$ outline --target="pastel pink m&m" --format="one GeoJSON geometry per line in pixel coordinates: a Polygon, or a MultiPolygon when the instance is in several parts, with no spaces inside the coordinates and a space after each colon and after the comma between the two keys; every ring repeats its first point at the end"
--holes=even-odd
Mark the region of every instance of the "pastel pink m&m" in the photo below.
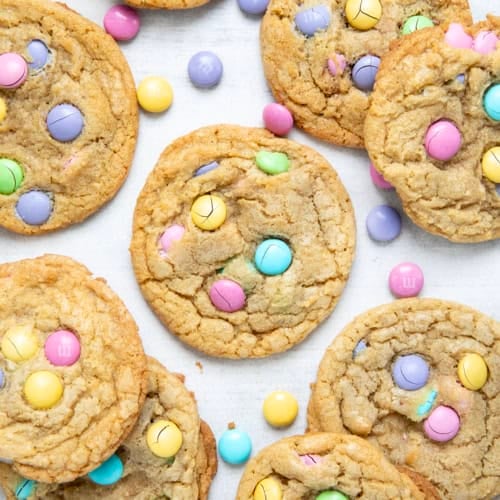
{"type": "Polygon", "coordinates": [[[45,354],[48,360],[55,366],[70,366],[77,362],[80,356],[81,348],[79,340],[73,332],[66,330],[58,330],[51,334],[50,334],[45,343],[45,354]]]}
{"type": "Polygon", "coordinates": [[[391,291],[395,296],[400,298],[409,297],[414,297],[418,295],[422,289],[424,281],[424,276],[420,267],[416,264],[409,262],[403,262],[394,267],[391,271],[389,277],[389,286],[391,291]]]}
{"type": "Polygon", "coordinates": [[[321,462],[323,458],[319,455],[311,454],[305,454],[303,455],[299,455],[300,458],[304,465],[309,466],[313,466],[321,462]]]}
{"type": "Polygon", "coordinates": [[[123,5],[114,5],[106,13],[104,17],[104,27],[107,33],[111,35],[116,40],[125,41],[130,40],[136,36],[140,27],[140,19],[138,13],[133,8],[123,5]]]}
{"type": "Polygon", "coordinates": [[[182,226],[175,223],[174,225],[167,227],[164,232],[160,238],[160,243],[164,251],[167,252],[175,241],[179,241],[182,237],[186,229],[182,226]]]}
{"type": "Polygon", "coordinates": [[[460,429],[460,419],[455,410],[447,406],[440,405],[435,408],[424,422],[424,431],[428,438],[434,441],[441,442],[445,442],[454,438],[460,429]]]}
{"type": "Polygon", "coordinates": [[[466,33],[461,25],[457,23],[451,23],[445,35],[445,41],[451,46],[455,48],[472,48],[473,44],[473,40],[471,36],[466,33]]]}
{"type": "Polygon", "coordinates": [[[425,148],[428,155],[432,158],[443,161],[449,160],[456,155],[461,146],[461,134],[457,127],[451,121],[442,119],[431,124],[427,130],[425,138],[425,148]]]}
{"type": "Polygon", "coordinates": [[[481,31],[475,36],[473,43],[473,49],[477,52],[485,55],[495,51],[497,44],[499,40],[495,33],[490,31],[481,31]]]}
{"type": "Polygon", "coordinates": [[[293,126],[294,121],[291,112],[283,105],[276,103],[271,103],[266,105],[263,111],[263,120],[266,128],[278,136],[283,136],[289,133],[293,126]]]}
{"type": "Polygon", "coordinates": [[[0,55],[0,88],[11,89],[20,87],[26,79],[28,74],[28,66],[23,57],[15,53],[5,53],[0,55]]]}
{"type": "Polygon", "coordinates": [[[226,279],[222,279],[213,283],[208,294],[213,305],[218,309],[225,312],[234,312],[243,308],[245,304],[246,298],[244,290],[239,284],[234,281],[226,279]]]}
{"type": "Polygon", "coordinates": [[[395,188],[387,181],[384,178],[375,168],[373,164],[374,163],[370,163],[370,167],[369,168],[370,174],[372,181],[378,188],[387,190],[391,189],[395,188]]]}

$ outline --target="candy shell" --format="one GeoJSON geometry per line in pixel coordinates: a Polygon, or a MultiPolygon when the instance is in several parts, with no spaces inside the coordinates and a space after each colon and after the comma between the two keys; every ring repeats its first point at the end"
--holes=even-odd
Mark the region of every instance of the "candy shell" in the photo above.
{"type": "Polygon", "coordinates": [[[483,107],[488,117],[495,121],[500,121],[500,84],[496,84],[492,85],[488,88],[483,97],[483,107]]]}
{"type": "Polygon", "coordinates": [[[31,59],[31,61],[29,64],[30,69],[35,70],[39,70],[43,68],[47,63],[49,58],[49,50],[45,43],[41,40],[35,39],[28,44],[27,49],[31,59]]]}
{"type": "Polygon", "coordinates": [[[345,15],[350,26],[356,29],[364,31],[373,28],[379,21],[382,15],[382,6],[380,0],[347,0],[345,7],[345,15]]]}
{"type": "Polygon", "coordinates": [[[313,36],[317,31],[326,30],[330,24],[331,18],[330,12],[327,6],[321,4],[313,7],[302,10],[296,14],[295,19],[296,27],[306,36],[313,36]]]}
{"type": "Polygon", "coordinates": [[[429,18],[425,16],[421,15],[415,15],[408,18],[404,23],[401,31],[404,36],[418,30],[425,28],[434,26],[433,21],[429,18]]]}
{"type": "Polygon", "coordinates": [[[266,10],[269,4],[269,0],[238,0],[238,4],[241,10],[245,13],[255,15],[259,15],[263,14],[266,10]]]}
{"type": "Polygon", "coordinates": [[[358,60],[354,65],[352,71],[352,77],[354,85],[359,89],[365,91],[369,91],[373,90],[376,76],[380,63],[380,58],[374,55],[365,55],[358,60]]]}
{"type": "Polygon", "coordinates": [[[37,484],[35,481],[27,479],[23,479],[18,485],[15,490],[15,496],[16,500],[27,500],[30,496],[34,494],[37,484]]]}
{"type": "Polygon", "coordinates": [[[33,190],[24,193],[20,196],[16,205],[16,211],[18,215],[23,221],[25,223],[29,225],[42,225],[48,220],[52,212],[52,201],[49,195],[41,191],[33,190]]]}
{"type": "Polygon", "coordinates": [[[14,362],[19,363],[29,360],[35,356],[39,349],[39,340],[32,327],[25,325],[10,327],[4,335],[1,341],[1,348],[3,356],[7,359],[14,362]]]}
{"type": "Polygon", "coordinates": [[[245,463],[250,457],[252,449],[252,444],[249,435],[244,431],[237,429],[227,429],[222,435],[218,443],[218,450],[221,457],[227,463],[235,465],[245,463]]]}
{"type": "Polygon", "coordinates": [[[234,281],[227,279],[222,279],[214,282],[210,288],[209,295],[212,304],[218,309],[225,312],[235,312],[242,309],[245,305],[246,299],[245,293],[242,287],[234,281]]]}
{"type": "Polygon", "coordinates": [[[0,88],[13,89],[20,87],[25,81],[28,75],[28,66],[23,57],[15,53],[4,53],[0,55],[0,88]]]}
{"type": "Polygon", "coordinates": [[[283,497],[283,493],[282,489],[281,484],[277,478],[273,477],[268,477],[258,482],[254,490],[253,496],[253,500],[281,500],[283,497]]]}
{"type": "Polygon", "coordinates": [[[0,194],[9,195],[15,192],[21,185],[24,178],[24,173],[23,169],[19,163],[13,160],[6,158],[0,158],[0,194]]]}
{"type": "Polygon", "coordinates": [[[288,269],[292,261],[292,252],[288,244],[281,240],[277,239],[268,239],[260,243],[255,252],[254,261],[257,269],[263,274],[271,276],[282,274],[288,269]]]}
{"type": "Polygon", "coordinates": [[[200,167],[194,172],[193,177],[195,177],[203,175],[219,167],[219,163],[217,161],[213,161],[200,167]]]}
{"type": "Polygon", "coordinates": [[[109,34],[116,40],[125,41],[133,39],[137,34],[140,28],[140,19],[136,10],[128,6],[122,5],[115,5],[108,9],[104,17],[103,25],[106,31],[109,34]]]}
{"type": "Polygon", "coordinates": [[[201,229],[206,230],[215,230],[223,224],[226,218],[227,212],[226,206],[224,200],[218,196],[214,195],[202,195],[196,199],[191,208],[191,217],[194,224],[201,229]]]}
{"type": "Polygon", "coordinates": [[[114,454],[104,462],[100,466],[89,473],[88,477],[95,483],[102,486],[108,486],[113,484],[120,480],[123,475],[124,467],[122,462],[118,455],[114,454]]]}
{"type": "Polygon", "coordinates": [[[410,354],[408,355],[398,356],[392,368],[392,374],[394,382],[399,388],[410,391],[417,390],[425,386],[429,377],[429,364],[421,356],[414,354],[410,354]]]}
{"type": "Polygon", "coordinates": [[[458,376],[463,386],[468,389],[476,391],[482,389],[488,378],[488,367],[482,356],[476,353],[469,353],[460,359],[458,366],[458,376]]]}
{"type": "Polygon", "coordinates": [[[288,392],[284,391],[274,391],[268,395],[264,401],[263,408],[263,413],[266,420],[269,424],[275,427],[289,427],[295,420],[298,413],[298,404],[296,398],[288,392]]]}
{"type": "Polygon", "coordinates": [[[223,66],[219,57],[214,53],[210,51],[201,51],[192,56],[188,64],[188,74],[191,81],[196,87],[203,88],[210,88],[218,85],[222,77],[223,71],[223,66]]]}
{"type": "Polygon", "coordinates": [[[330,491],[325,491],[321,493],[315,497],[315,500],[349,500],[349,497],[348,497],[339,491],[335,490],[328,490],[330,491]]]}
{"type": "Polygon", "coordinates": [[[480,31],[475,37],[473,43],[473,49],[477,52],[486,55],[490,53],[495,51],[498,41],[499,40],[495,33],[490,31],[480,31]]]}
{"type": "Polygon", "coordinates": [[[60,142],[70,142],[77,138],[82,132],[84,125],[84,121],[82,113],[78,108],[71,104],[64,103],[54,106],[47,115],[46,122],[48,130],[52,138],[60,142]]]}
{"type": "Polygon", "coordinates": [[[181,432],[177,425],[173,422],[168,420],[163,419],[156,421],[149,426],[147,430],[146,439],[147,445],[150,451],[155,455],[162,458],[169,458],[175,456],[181,448],[183,441],[183,437],[181,432]]]}
{"type": "Polygon", "coordinates": [[[401,217],[395,208],[387,205],[380,205],[373,208],[369,213],[366,219],[366,225],[369,236],[375,241],[386,242],[391,241],[397,237],[401,231],[401,217]]]}
{"type": "Polygon", "coordinates": [[[485,152],[482,158],[482,167],[483,175],[491,181],[495,183],[500,183],[500,145],[492,148],[485,152]]]}
{"type": "Polygon", "coordinates": [[[294,120],[290,111],[283,105],[276,103],[271,103],[266,105],[263,111],[263,120],[266,128],[278,136],[284,136],[288,134],[293,127],[294,120]]]}
{"type": "Polygon", "coordinates": [[[181,240],[185,232],[185,228],[177,223],[166,228],[164,232],[160,238],[160,243],[162,248],[166,253],[170,249],[173,243],[181,240]]]}
{"type": "Polygon", "coordinates": [[[461,145],[461,135],[459,130],[455,124],[448,120],[441,119],[433,123],[428,128],[425,137],[425,148],[427,153],[431,158],[442,161],[447,161],[454,157],[460,149],[461,145]]]}
{"type": "Polygon", "coordinates": [[[370,163],[370,167],[369,168],[370,174],[372,181],[378,188],[386,190],[394,189],[394,187],[387,181],[384,178],[375,168],[373,164],[374,163],[370,163]]]}
{"type": "Polygon", "coordinates": [[[424,276],[420,267],[416,264],[409,262],[403,262],[394,267],[391,271],[389,277],[389,287],[392,293],[398,298],[415,297],[421,292],[424,282],[424,276]]]}
{"type": "Polygon", "coordinates": [[[137,96],[139,104],[145,111],[155,113],[164,112],[171,106],[173,99],[173,91],[168,81],[163,78],[154,76],[150,76],[143,79],[140,83],[137,89],[137,96]]]}
{"type": "Polygon", "coordinates": [[[27,377],[24,386],[24,394],[28,402],[33,408],[43,410],[50,409],[58,403],[63,394],[63,385],[59,377],[53,372],[43,370],[41,371],[34,372],[27,377]]]}
{"type": "Polygon", "coordinates": [[[460,24],[456,23],[451,23],[445,35],[445,41],[451,46],[455,48],[472,48],[473,44],[473,38],[465,32],[463,28],[460,24]]]}
{"type": "Polygon", "coordinates": [[[81,348],[79,340],[73,332],[66,330],[58,330],[49,335],[45,343],[45,347],[44,348],[47,359],[55,366],[70,366],[77,362],[80,356],[81,348]]]}
{"type": "Polygon", "coordinates": [[[460,427],[460,419],[456,411],[449,407],[440,405],[434,409],[424,422],[424,431],[428,438],[434,441],[441,442],[445,442],[454,438],[459,431],[460,427]]]}
{"type": "Polygon", "coordinates": [[[317,464],[322,462],[322,457],[318,455],[312,454],[307,454],[303,455],[299,455],[300,458],[303,464],[307,466],[312,466],[317,465],[317,464]]]}
{"type": "Polygon", "coordinates": [[[256,156],[255,160],[258,167],[260,169],[264,172],[270,175],[275,175],[283,173],[288,171],[290,166],[290,161],[288,157],[285,153],[278,152],[260,151],[256,156]]]}

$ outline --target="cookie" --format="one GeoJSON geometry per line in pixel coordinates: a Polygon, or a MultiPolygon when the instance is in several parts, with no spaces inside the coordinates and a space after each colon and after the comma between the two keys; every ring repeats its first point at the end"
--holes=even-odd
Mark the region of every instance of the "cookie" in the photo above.
{"type": "Polygon", "coordinates": [[[285,438],[267,447],[249,462],[241,479],[236,500],[274,500],[285,499],[347,500],[351,498],[369,498],[414,499],[435,498],[432,488],[420,491],[414,483],[385,459],[382,453],[362,438],[345,434],[321,433],[313,433],[300,436],[285,438]]]}
{"type": "Polygon", "coordinates": [[[366,438],[381,449],[392,463],[412,469],[432,482],[443,499],[490,499],[500,492],[500,428],[498,424],[500,397],[500,323],[466,306],[435,299],[401,299],[390,304],[377,307],[359,316],[336,337],[326,352],[321,362],[309,405],[308,421],[311,431],[350,432],[366,438]]]}
{"type": "Polygon", "coordinates": [[[197,7],[206,4],[210,0],[126,0],[127,4],[138,8],[161,9],[188,9],[197,7]]]}
{"type": "Polygon", "coordinates": [[[186,343],[210,355],[233,358],[262,357],[288,349],[305,338],[333,309],[347,280],[354,252],[355,226],[351,202],[340,180],[326,160],[313,150],[288,140],[277,138],[267,131],[230,125],[219,125],[200,129],[175,141],[164,151],[139,196],[135,211],[131,252],[136,278],[147,301],[170,331],[186,343]]]}
{"type": "Polygon", "coordinates": [[[395,187],[410,218],[423,229],[456,242],[477,242],[500,237],[500,64],[500,17],[490,17],[468,29],[454,23],[447,29],[440,27],[413,34],[402,40],[382,61],[366,122],[365,133],[367,150],[377,169],[395,187]]]}
{"type": "Polygon", "coordinates": [[[145,395],[145,356],[135,323],[123,304],[102,279],[94,278],[85,267],[66,257],[47,255],[39,258],[0,265],[0,419],[0,459],[12,461],[15,471],[25,477],[50,483],[70,481],[94,469],[110,455],[133,427],[139,415],[145,395]]]}
{"type": "Polygon", "coordinates": [[[147,396],[138,423],[127,438],[116,451],[117,463],[123,467],[122,473],[113,478],[109,472],[107,477],[117,481],[105,486],[97,484],[87,476],[70,483],[60,485],[29,482],[15,474],[9,466],[0,464],[0,483],[7,493],[7,499],[15,499],[17,490],[32,491],[22,498],[33,500],[40,499],[53,500],[61,499],[82,500],[97,498],[120,500],[124,498],[144,499],[159,498],[169,498],[182,500],[207,499],[209,487],[217,468],[217,461],[214,437],[208,425],[199,419],[195,399],[183,384],[183,377],[172,374],[153,358],[148,358],[147,383],[147,396]],[[157,440],[166,445],[181,446],[172,457],[160,457],[155,454],[160,451],[156,448],[150,448],[148,442],[150,429],[159,424],[164,435],[153,438],[153,447],[158,445],[157,440]],[[176,438],[180,431],[181,442],[175,443],[176,438]],[[169,425],[176,431],[175,436],[171,429],[168,436],[169,425]]]}
{"type": "Polygon", "coordinates": [[[433,24],[439,25],[454,20],[465,23],[472,22],[467,0],[330,0],[301,2],[297,0],[271,0],[261,25],[261,39],[262,59],[266,78],[276,100],[287,107],[292,112],[296,124],[310,134],[333,143],[353,147],[364,147],[363,126],[380,58],[388,49],[390,42],[398,38],[401,34],[433,24]]]}
{"type": "Polygon", "coordinates": [[[32,234],[55,230],[83,220],[112,198],[124,181],[133,158],[138,124],[138,114],[134,82],[127,63],[116,43],[99,27],[62,4],[45,0],[0,0],[0,108],[6,107],[5,117],[0,116],[0,226],[19,233],[32,234]]]}

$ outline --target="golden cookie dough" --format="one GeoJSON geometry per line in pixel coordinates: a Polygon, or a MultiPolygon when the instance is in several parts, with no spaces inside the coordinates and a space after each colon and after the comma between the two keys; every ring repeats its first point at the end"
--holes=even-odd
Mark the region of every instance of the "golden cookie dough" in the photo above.
{"type": "Polygon", "coordinates": [[[390,304],[377,307],[355,318],[334,340],[323,357],[312,392],[308,414],[309,429],[313,431],[350,432],[366,438],[381,449],[392,463],[412,469],[431,481],[444,499],[487,500],[500,493],[500,323],[464,305],[433,299],[401,299],[390,304]],[[417,353],[426,360],[430,369],[427,384],[419,390],[407,391],[397,386],[392,377],[392,365],[397,356],[417,353]],[[433,442],[423,433],[423,422],[437,405],[450,406],[460,415],[460,430],[454,438],[446,442],[433,442]],[[466,353],[476,353],[483,357],[488,367],[487,383],[478,391],[466,389],[459,381],[457,370],[459,362],[466,353]],[[430,399],[433,390],[437,393],[432,405],[425,413],[418,414],[418,409],[430,399]],[[367,348],[352,352],[361,340],[365,342],[367,348]]]}
{"type": "MultiPolygon", "coordinates": [[[[94,499],[121,500],[125,498],[132,498],[136,500],[149,500],[153,498],[169,498],[177,500],[206,500],[211,481],[217,469],[217,460],[214,437],[208,425],[199,419],[196,403],[193,394],[188,391],[183,383],[183,377],[170,373],[153,358],[148,358],[147,385],[147,396],[139,420],[130,434],[116,452],[124,466],[123,477],[116,483],[109,486],[99,486],[86,477],[81,478],[71,483],[61,485],[37,483],[28,500],[85,500],[94,499]],[[183,443],[173,462],[157,457],[151,453],[146,443],[146,434],[150,423],[162,419],[169,420],[175,423],[182,433],[183,443]]],[[[16,500],[15,492],[24,481],[7,465],[0,465],[0,484],[7,493],[7,500],[16,500]]]]}
{"type": "Polygon", "coordinates": [[[188,9],[193,8],[204,5],[210,1],[208,0],[124,0],[128,5],[139,8],[160,9],[167,9],[171,10],[176,9],[188,9]]]}
{"type": "Polygon", "coordinates": [[[147,301],[170,331],[186,343],[210,355],[233,358],[262,357],[288,349],[302,340],[332,312],[348,277],[355,246],[355,223],[350,199],[336,173],[323,157],[311,149],[288,140],[277,138],[265,130],[226,125],[218,125],[200,129],[175,141],[164,151],[142,190],[136,205],[131,252],[136,278],[147,301]],[[292,263],[284,273],[276,276],[266,276],[258,271],[252,262],[257,245],[271,237],[288,241],[293,253],[292,263]],[[227,218],[217,230],[202,230],[194,224],[189,212],[196,199],[205,194],[219,197],[227,208],[227,218]],[[222,312],[211,303],[209,291],[213,283],[222,279],[234,281],[244,289],[247,299],[242,309],[235,312],[222,312]],[[256,166],[256,154],[263,152],[285,154],[290,162],[289,171],[274,175],[267,174],[256,166]],[[161,250],[159,240],[166,227],[180,224],[186,231],[167,252],[161,250]],[[193,176],[198,168],[216,160],[218,167],[203,175],[193,176]]]}
{"type": "Polygon", "coordinates": [[[452,20],[467,23],[473,22],[467,0],[380,0],[383,15],[373,28],[366,31],[354,29],[348,24],[344,13],[347,0],[330,0],[322,2],[315,0],[271,0],[261,26],[261,39],[262,59],[266,78],[276,100],[287,107],[293,114],[296,125],[313,135],[332,143],[353,147],[364,147],[363,126],[369,103],[369,93],[354,87],[351,77],[352,66],[363,56],[370,54],[380,57],[388,50],[390,42],[399,37],[404,21],[413,15],[424,15],[432,19],[435,24],[442,24],[452,20]],[[313,36],[306,37],[295,26],[296,13],[319,5],[327,7],[330,13],[331,21],[327,29],[316,32],[313,36]],[[336,60],[336,54],[343,56],[347,63],[343,72],[334,77],[328,70],[328,59],[336,60]]]}
{"type": "MultiPolygon", "coordinates": [[[[477,242],[500,237],[500,196],[495,184],[483,175],[481,161],[485,151],[500,144],[500,123],[489,118],[483,108],[483,96],[488,87],[500,80],[500,44],[492,54],[484,55],[470,49],[456,49],[445,42],[445,28],[436,28],[425,32],[417,32],[402,40],[382,61],[365,126],[366,147],[375,166],[397,190],[406,212],[415,223],[427,231],[457,242],[477,242]],[[441,119],[451,120],[458,127],[462,138],[461,147],[456,155],[448,161],[435,160],[428,155],[425,148],[425,136],[429,125],[441,119]],[[465,75],[464,84],[457,80],[457,75],[465,75]]],[[[483,31],[492,31],[500,37],[500,17],[490,17],[487,21],[465,29],[472,37],[483,31]]]]}
{"type": "Polygon", "coordinates": [[[20,187],[11,195],[0,194],[0,225],[17,233],[32,234],[55,230],[83,220],[112,198],[123,183],[133,159],[138,125],[138,112],[134,81],[127,63],[116,42],[99,27],[62,4],[46,0],[0,0],[0,53],[15,52],[31,62],[27,47],[32,40],[42,40],[50,50],[49,62],[41,69],[36,71],[30,70],[26,82],[18,89],[0,89],[0,97],[7,103],[7,116],[0,124],[0,158],[15,160],[24,169],[24,179],[20,187]],[[46,123],[47,114],[57,104],[72,104],[80,110],[84,118],[84,126],[81,135],[71,142],[59,142],[50,136],[46,123]],[[52,212],[47,221],[40,225],[26,224],[17,213],[16,206],[21,195],[32,190],[45,192],[52,202],[52,212]]]}
{"type": "Polygon", "coordinates": [[[110,455],[135,425],[145,396],[146,362],[136,325],[122,302],[107,285],[103,279],[93,277],[85,267],[67,257],[48,255],[38,258],[0,265],[0,368],[4,376],[4,384],[0,391],[0,458],[13,461],[14,470],[24,477],[50,483],[70,481],[94,469],[110,455]],[[59,378],[63,386],[62,398],[47,410],[36,409],[30,405],[23,392],[26,379],[35,371],[48,371],[59,378]],[[55,366],[46,357],[44,347],[46,340],[51,333],[60,329],[70,330],[79,338],[81,349],[79,360],[69,366],[55,366]],[[7,338],[23,357],[23,361],[16,362],[2,341],[12,328],[24,327],[35,340],[36,350],[20,349],[21,342],[7,338]]]}

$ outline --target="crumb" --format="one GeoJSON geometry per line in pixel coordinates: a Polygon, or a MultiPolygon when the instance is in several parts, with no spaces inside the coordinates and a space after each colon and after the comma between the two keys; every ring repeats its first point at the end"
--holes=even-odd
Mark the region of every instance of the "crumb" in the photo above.
{"type": "Polygon", "coordinates": [[[233,422],[229,422],[227,426],[229,430],[232,430],[236,428],[236,424],[233,422]]]}
{"type": "Polygon", "coordinates": [[[202,372],[203,374],[203,366],[201,362],[200,361],[196,361],[195,365],[197,366],[201,374],[202,372]]]}

